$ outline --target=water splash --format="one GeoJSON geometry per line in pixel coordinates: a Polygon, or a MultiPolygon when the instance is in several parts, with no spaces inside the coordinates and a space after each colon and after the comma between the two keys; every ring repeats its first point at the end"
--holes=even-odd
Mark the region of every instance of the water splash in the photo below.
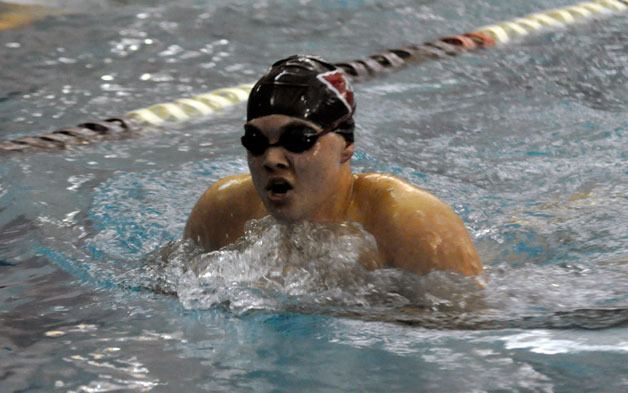
{"type": "Polygon", "coordinates": [[[374,238],[357,223],[304,223],[284,225],[268,217],[248,223],[243,237],[231,246],[204,254],[188,242],[176,242],[151,265],[152,272],[144,276],[154,278],[153,287],[161,291],[176,294],[186,309],[206,309],[214,307],[224,307],[237,314],[255,310],[353,314],[379,314],[384,310],[415,309],[441,310],[462,309],[468,306],[470,297],[478,297],[479,289],[471,280],[450,273],[438,272],[422,277],[392,268],[372,270],[376,265],[377,246],[374,238]]]}

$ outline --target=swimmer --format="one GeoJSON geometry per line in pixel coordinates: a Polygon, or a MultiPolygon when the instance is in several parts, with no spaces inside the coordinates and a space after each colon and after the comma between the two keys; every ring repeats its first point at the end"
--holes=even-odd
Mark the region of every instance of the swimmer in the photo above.
{"type": "Polygon", "coordinates": [[[394,267],[422,275],[434,270],[454,271],[466,275],[479,275],[483,268],[471,239],[460,217],[447,205],[433,195],[391,175],[372,173],[353,174],[350,165],[354,149],[354,120],[355,104],[353,92],[345,74],[341,69],[317,57],[307,56],[292,56],[275,63],[253,88],[248,99],[247,117],[241,142],[246,150],[250,173],[221,178],[204,193],[193,208],[184,231],[184,238],[192,240],[206,250],[217,250],[238,240],[244,233],[246,221],[270,215],[280,222],[287,224],[305,221],[318,222],[358,222],[375,238],[379,254],[375,262],[363,263],[369,269],[394,267]]]}

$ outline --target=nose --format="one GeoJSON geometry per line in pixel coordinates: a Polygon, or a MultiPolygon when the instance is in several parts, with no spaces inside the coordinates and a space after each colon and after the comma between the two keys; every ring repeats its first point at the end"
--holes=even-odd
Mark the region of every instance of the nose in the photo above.
{"type": "Polygon", "coordinates": [[[289,167],[289,162],[282,147],[276,146],[274,147],[269,147],[264,155],[263,165],[267,170],[272,171],[279,169],[285,169],[289,167]]]}

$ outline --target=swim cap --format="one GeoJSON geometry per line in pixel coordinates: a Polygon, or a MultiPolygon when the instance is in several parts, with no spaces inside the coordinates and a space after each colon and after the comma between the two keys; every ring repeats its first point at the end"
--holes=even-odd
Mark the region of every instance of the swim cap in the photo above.
{"type": "Polygon", "coordinates": [[[315,56],[295,55],[278,61],[272,65],[270,69],[254,86],[249,96],[247,111],[247,120],[273,114],[281,114],[296,117],[313,122],[325,129],[340,129],[352,132],[354,125],[352,116],[355,110],[353,91],[346,75],[342,69],[315,56]]]}

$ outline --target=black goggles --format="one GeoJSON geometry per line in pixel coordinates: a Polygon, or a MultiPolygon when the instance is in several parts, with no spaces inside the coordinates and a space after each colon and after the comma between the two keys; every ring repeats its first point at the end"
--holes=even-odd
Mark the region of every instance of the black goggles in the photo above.
{"type": "Polygon", "coordinates": [[[308,150],[314,146],[320,137],[332,131],[334,128],[329,128],[317,133],[314,129],[304,124],[291,124],[287,126],[276,143],[270,144],[268,138],[257,128],[248,124],[244,125],[245,133],[241,138],[242,145],[254,156],[261,156],[268,148],[273,147],[280,146],[293,153],[302,153],[308,150]]]}

